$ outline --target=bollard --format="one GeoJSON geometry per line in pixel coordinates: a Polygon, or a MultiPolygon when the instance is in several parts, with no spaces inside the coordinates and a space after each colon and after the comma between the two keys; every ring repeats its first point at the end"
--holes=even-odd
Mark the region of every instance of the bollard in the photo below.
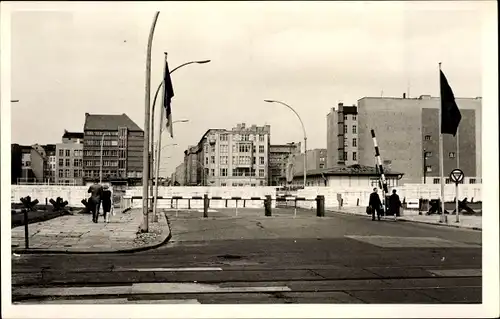
{"type": "Polygon", "coordinates": [[[265,197],[264,204],[265,212],[265,216],[272,216],[272,202],[271,195],[266,195],[265,197]]]}
{"type": "Polygon", "coordinates": [[[238,215],[238,199],[236,199],[235,210],[236,218],[238,215]]]}
{"type": "Polygon", "coordinates": [[[316,197],[317,207],[317,217],[324,217],[325,213],[325,205],[324,207],[325,202],[325,198],[323,195],[319,195],[316,197]]]}
{"type": "Polygon", "coordinates": [[[176,217],[178,217],[178,199],[176,199],[176,217]]]}
{"type": "Polygon", "coordinates": [[[243,199],[243,208],[247,207],[246,206],[246,201],[247,200],[243,199]]]}
{"type": "Polygon", "coordinates": [[[192,209],[191,208],[191,200],[192,199],[188,198],[188,210],[192,209]]]}
{"type": "Polygon", "coordinates": [[[29,249],[29,238],[28,221],[28,209],[24,209],[24,216],[25,240],[25,248],[28,249],[29,249]]]}
{"type": "Polygon", "coordinates": [[[357,202],[357,206],[359,206],[359,203],[360,199],[358,197],[357,202]]]}
{"type": "Polygon", "coordinates": [[[45,205],[48,206],[48,200],[49,199],[45,198],[45,205]]]}
{"type": "Polygon", "coordinates": [[[204,194],[203,201],[203,217],[205,218],[209,217],[208,216],[209,201],[208,194],[204,194]]]}

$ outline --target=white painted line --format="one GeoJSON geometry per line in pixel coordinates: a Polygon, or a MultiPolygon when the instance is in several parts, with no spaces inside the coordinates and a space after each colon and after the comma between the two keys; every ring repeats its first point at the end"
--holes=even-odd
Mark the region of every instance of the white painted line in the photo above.
{"type": "Polygon", "coordinates": [[[445,269],[441,270],[427,270],[430,272],[434,274],[439,276],[458,277],[464,277],[475,276],[479,277],[482,276],[482,270],[480,269],[445,269]]]}
{"type": "Polygon", "coordinates": [[[221,271],[224,269],[217,267],[200,267],[196,268],[192,267],[194,268],[133,268],[129,270],[135,271],[146,272],[151,271],[155,271],[162,272],[160,271],[169,272],[174,272],[195,271],[221,271]]]}
{"type": "Polygon", "coordinates": [[[195,293],[234,293],[257,292],[275,292],[292,291],[289,287],[285,286],[267,287],[221,287],[215,285],[192,283],[138,283],[131,286],[118,286],[96,287],[76,287],[60,288],[56,287],[42,288],[37,287],[19,288],[14,288],[12,291],[13,295],[22,296],[68,296],[103,295],[130,294],[172,294],[195,293]]]}

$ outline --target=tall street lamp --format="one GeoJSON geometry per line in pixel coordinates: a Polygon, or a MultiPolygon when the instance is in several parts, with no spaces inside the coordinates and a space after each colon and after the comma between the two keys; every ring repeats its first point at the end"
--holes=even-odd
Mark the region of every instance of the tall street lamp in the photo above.
{"type": "Polygon", "coordinates": [[[275,100],[264,100],[265,102],[272,103],[277,103],[285,106],[294,112],[295,114],[298,118],[301,124],[303,130],[304,140],[304,169],[303,173],[304,181],[303,180],[304,186],[304,190],[306,186],[307,174],[307,137],[305,128],[302,120],[297,112],[289,105],[283,102],[275,100]]]}
{"type": "MultiPolygon", "coordinates": [[[[154,96],[153,102],[151,108],[152,108],[151,115],[151,146],[150,144],[151,151],[153,151],[154,145],[154,124],[155,106],[157,98],[158,95],[160,90],[164,83],[163,79],[160,84],[159,84],[154,96]]],[[[191,61],[180,65],[175,68],[171,71],[168,73],[171,74],[178,69],[191,64],[203,64],[211,62],[211,60],[201,60],[197,61],[191,61]]],[[[165,51],[165,61],[167,58],[167,54],[165,51]]],[[[160,127],[162,127],[162,123],[161,121],[160,127]]],[[[176,121],[172,122],[175,123],[176,121]]]]}

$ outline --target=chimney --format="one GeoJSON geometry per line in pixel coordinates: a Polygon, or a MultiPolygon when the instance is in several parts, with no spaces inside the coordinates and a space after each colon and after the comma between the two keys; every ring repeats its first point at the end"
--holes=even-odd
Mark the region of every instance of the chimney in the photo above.
{"type": "Polygon", "coordinates": [[[406,93],[403,93],[403,99],[407,98],[406,97],[406,93]]]}
{"type": "Polygon", "coordinates": [[[337,104],[339,105],[337,106],[342,107],[343,105],[343,103],[341,102],[337,104]]]}
{"type": "Polygon", "coordinates": [[[85,115],[87,118],[90,114],[89,113],[85,113],[85,115]]]}

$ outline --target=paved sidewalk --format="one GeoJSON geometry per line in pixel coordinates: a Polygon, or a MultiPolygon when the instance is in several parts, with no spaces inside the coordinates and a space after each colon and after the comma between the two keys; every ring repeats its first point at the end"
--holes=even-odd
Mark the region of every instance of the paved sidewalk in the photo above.
{"type": "MultiPolygon", "coordinates": [[[[110,223],[104,223],[103,216],[99,217],[99,223],[93,223],[91,215],[87,214],[77,214],[69,216],[65,216],[42,222],[29,225],[29,252],[40,252],[55,253],[59,252],[76,253],[91,253],[122,252],[140,250],[159,245],[169,239],[170,230],[164,213],[158,213],[159,219],[157,223],[150,222],[150,232],[145,234],[137,234],[143,217],[140,209],[133,209],[125,212],[117,211],[115,216],[111,216],[110,223]]],[[[11,229],[12,248],[13,252],[25,252],[24,225],[11,229]]]]}
{"type": "MultiPolygon", "coordinates": [[[[478,230],[482,230],[482,216],[462,215],[459,216],[461,222],[457,223],[456,220],[456,215],[449,214],[444,216],[447,216],[448,222],[446,223],[440,223],[440,215],[425,215],[425,213],[421,213],[424,215],[419,215],[417,211],[403,210],[403,215],[397,218],[398,220],[431,224],[453,227],[473,229],[478,230]]],[[[341,213],[361,215],[369,217],[366,213],[366,207],[345,207],[341,209],[335,208],[326,209],[333,212],[341,213]]],[[[381,218],[390,220],[395,218],[392,216],[385,216],[381,218]]]]}

